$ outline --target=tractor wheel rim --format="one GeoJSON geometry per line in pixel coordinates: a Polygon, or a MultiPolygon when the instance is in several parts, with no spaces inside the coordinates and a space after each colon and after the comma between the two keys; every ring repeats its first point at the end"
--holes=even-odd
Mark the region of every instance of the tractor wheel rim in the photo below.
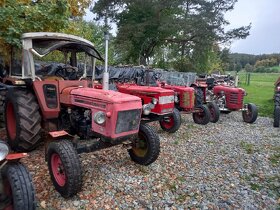
{"type": "Polygon", "coordinates": [[[174,124],[174,120],[173,116],[169,116],[169,117],[164,118],[163,122],[162,120],[162,125],[167,129],[168,129],[172,128],[174,124]]]}
{"type": "Polygon", "coordinates": [[[6,112],[7,116],[6,118],[7,122],[6,122],[7,124],[7,128],[8,134],[11,140],[15,140],[16,136],[16,120],[13,104],[10,102],[8,102],[7,107],[7,114],[6,112]]]}
{"type": "Polygon", "coordinates": [[[252,115],[252,112],[249,110],[248,109],[245,113],[245,116],[244,116],[247,121],[251,119],[252,115]]]}
{"type": "Polygon", "coordinates": [[[132,148],[132,149],[135,155],[139,157],[145,157],[146,153],[147,155],[148,149],[148,145],[147,141],[146,136],[142,135],[144,134],[139,133],[138,135],[138,139],[136,144],[137,145],[132,148]]]}
{"type": "Polygon", "coordinates": [[[213,107],[209,108],[210,114],[210,116],[213,120],[215,117],[215,111],[213,107]]]}
{"type": "MultiPolygon", "coordinates": [[[[8,180],[5,180],[4,183],[4,192],[10,199],[12,203],[13,201],[13,197],[11,188],[10,184],[8,180]]],[[[13,207],[13,203],[10,204],[3,209],[5,210],[11,210],[15,209],[13,207]]]]}
{"type": "Polygon", "coordinates": [[[51,157],[51,166],[53,175],[57,184],[62,187],[66,184],[66,177],[65,172],[60,156],[58,154],[54,153],[51,157]]]}
{"type": "Polygon", "coordinates": [[[198,112],[196,116],[197,116],[197,118],[200,122],[204,119],[205,115],[204,111],[200,111],[202,112],[198,112]]]}

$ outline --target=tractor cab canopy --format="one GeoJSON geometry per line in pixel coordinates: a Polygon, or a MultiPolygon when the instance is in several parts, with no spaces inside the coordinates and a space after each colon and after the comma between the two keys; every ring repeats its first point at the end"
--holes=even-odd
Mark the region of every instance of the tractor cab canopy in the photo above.
{"type": "Polygon", "coordinates": [[[55,50],[58,50],[64,52],[71,51],[80,52],[84,52],[88,54],[88,55],[96,58],[100,60],[103,60],[101,56],[92,43],[82,38],[71,35],[64,34],[58,33],[44,33],[41,32],[37,33],[27,33],[23,34],[22,38],[23,40],[23,47],[28,49],[30,40],[32,43],[32,49],[33,49],[42,57],[55,50]]]}
{"type": "Polygon", "coordinates": [[[86,76],[87,68],[88,67],[94,68],[95,60],[96,59],[103,61],[103,59],[100,54],[95,48],[93,44],[89,41],[79,37],[72,35],[64,34],[60,33],[40,32],[36,32],[32,33],[26,33],[22,35],[22,48],[23,46],[22,55],[22,63],[20,71],[15,69],[11,69],[11,76],[17,76],[23,78],[32,78],[34,81],[41,69],[47,65],[65,65],[78,68],[78,65],[83,65],[83,76],[86,76]],[[91,62],[91,64],[87,66],[89,59],[91,62]],[[78,59],[82,59],[82,61],[78,61],[78,59]]]}

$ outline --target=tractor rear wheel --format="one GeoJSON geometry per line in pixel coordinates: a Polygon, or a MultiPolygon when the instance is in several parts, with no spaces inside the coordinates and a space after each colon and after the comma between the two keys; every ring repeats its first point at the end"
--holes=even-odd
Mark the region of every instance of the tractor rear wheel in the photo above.
{"type": "Polygon", "coordinates": [[[280,92],[278,92],[275,94],[274,103],[275,107],[278,106],[280,106],[280,92]]]}
{"type": "Polygon", "coordinates": [[[242,111],[242,113],[243,121],[247,123],[254,123],[256,121],[258,114],[258,110],[256,105],[252,103],[249,103],[247,106],[248,109],[246,111],[242,111]]]}
{"type": "Polygon", "coordinates": [[[203,105],[204,103],[204,94],[202,89],[198,87],[196,87],[195,90],[195,106],[203,105]]]}
{"type": "Polygon", "coordinates": [[[274,121],[273,126],[275,127],[279,127],[280,121],[280,106],[275,106],[274,111],[274,121]]]}
{"type": "Polygon", "coordinates": [[[207,105],[209,109],[210,113],[210,122],[215,123],[219,120],[220,115],[220,111],[219,108],[216,103],[212,102],[209,102],[207,105]]]}
{"type": "Polygon", "coordinates": [[[18,151],[30,151],[36,148],[40,142],[41,138],[41,117],[39,111],[39,107],[35,97],[32,93],[22,90],[16,90],[9,93],[8,92],[5,104],[5,115],[6,127],[8,142],[12,149],[18,151]]]}
{"type": "Polygon", "coordinates": [[[174,133],[180,128],[181,122],[181,117],[180,113],[178,109],[174,108],[172,115],[164,117],[163,119],[159,121],[161,128],[165,131],[169,133],[174,133]]]}
{"type": "Polygon", "coordinates": [[[6,91],[0,91],[0,128],[4,128],[5,126],[5,116],[4,112],[5,104],[6,95],[6,91]]]}
{"type": "Polygon", "coordinates": [[[207,106],[205,105],[200,105],[196,107],[196,109],[200,109],[202,111],[193,113],[193,119],[196,124],[206,125],[207,124],[210,122],[210,112],[207,106]]]}
{"type": "Polygon", "coordinates": [[[154,132],[153,128],[146,124],[140,124],[139,132],[138,135],[138,139],[135,140],[134,144],[131,149],[128,150],[130,156],[132,160],[133,161],[138,164],[143,165],[149,165],[154,162],[158,158],[160,151],[160,142],[159,137],[155,131],[154,132]]]}
{"type": "Polygon", "coordinates": [[[53,183],[55,188],[64,198],[68,198],[75,195],[81,190],[82,184],[82,173],[81,164],[77,153],[72,143],[67,140],[60,140],[55,142],[51,142],[48,146],[47,151],[47,159],[49,172],[51,176],[51,179],[53,183]]]}
{"type": "Polygon", "coordinates": [[[34,188],[30,174],[26,168],[25,166],[20,163],[8,163],[4,168],[2,174],[3,176],[4,192],[11,202],[4,210],[14,209],[15,210],[34,210],[36,209],[36,205],[35,192],[34,188]]]}

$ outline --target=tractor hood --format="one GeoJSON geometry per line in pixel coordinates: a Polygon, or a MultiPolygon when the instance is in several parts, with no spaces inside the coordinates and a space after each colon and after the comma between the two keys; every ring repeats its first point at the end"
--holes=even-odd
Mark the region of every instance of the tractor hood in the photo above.
{"type": "Polygon", "coordinates": [[[245,91],[243,88],[240,88],[228,86],[218,85],[213,88],[214,94],[217,94],[221,92],[222,91],[223,91],[227,94],[234,93],[243,93],[244,95],[245,91]]]}
{"type": "Polygon", "coordinates": [[[110,90],[106,90],[90,88],[75,88],[77,89],[73,89],[70,94],[76,96],[80,96],[95,99],[109,103],[120,103],[136,101],[141,101],[140,98],[135,96],[122,93],[110,90]]]}
{"type": "Polygon", "coordinates": [[[172,90],[176,91],[189,92],[193,92],[194,90],[194,88],[190,87],[182,86],[168,85],[164,85],[163,88],[171,89],[172,90]]]}
{"type": "Polygon", "coordinates": [[[165,96],[174,95],[174,91],[161,88],[162,87],[154,87],[146,86],[128,85],[118,85],[117,87],[119,91],[133,94],[136,93],[136,94],[153,95],[160,95],[165,96]]]}

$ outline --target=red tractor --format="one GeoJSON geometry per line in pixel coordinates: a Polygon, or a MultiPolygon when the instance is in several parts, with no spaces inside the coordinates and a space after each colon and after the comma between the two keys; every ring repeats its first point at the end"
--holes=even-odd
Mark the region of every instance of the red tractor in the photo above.
{"type": "Polygon", "coordinates": [[[244,89],[233,86],[230,86],[226,83],[222,83],[216,84],[214,78],[207,78],[203,79],[198,79],[193,86],[197,88],[199,93],[198,94],[198,103],[213,102],[218,105],[220,111],[226,114],[232,111],[242,111],[242,115],[244,122],[250,123],[254,123],[256,121],[258,114],[258,110],[256,105],[252,103],[244,104],[243,100],[246,93],[244,89]]]}
{"type": "Polygon", "coordinates": [[[0,210],[35,210],[36,208],[35,192],[30,173],[28,171],[24,165],[19,162],[20,159],[28,155],[25,153],[19,153],[9,154],[9,149],[8,145],[4,142],[0,140],[0,210]]]}
{"type": "Polygon", "coordinates": [[[274,127],[279,127],[280,121],[280,76],[276,82],[275,81],[275,86],[274,103],[274,124],[273,122],[274,127]]]}
{"type": "Polygon", "coordinates": [[[179,112],[174,106],[174,90],[167,90],[159,87],[141,86],[135,84],[125,83],[118,83],[117,88],[120,92],[137,96],[141,98],[143,106],[142,119],[143,122],[159,121],[161,128],[165,131],[172,133],[176,132],[180,128],[181,122],[181,117],[179,112]]]}
{"type": "MultiPolygon", "coordinates": [[[[121,144],[125,145],[132,160],[140,165],[148,165],[152,163],[158,158],[160,150],[159,137],[151,127],[145,124],[141,124],[142,102],[138,97],[109,90],[92,88],[92,80],[88,80],[87,73],[89,68],[94,79],[95,59],[103,60],[99,53],[91,42],[75,36],[57,33],[37,32],[39,33],[27,33],[22,35],[22,49],[13,49],[9,72],[1,81],[0,86],[3,93],[6,97],[4,109],[8,142],[12,149],[19,151],[29,151],[34,149],[46,138],[46,159],[52,181],[57,191],[64,197],[74,196],[82,187],[82,171],[78,153],[91,152],[121,144]],[[82,72],[77,68],[83,62],[82,72]],[[50,59],[52,63],[46,63],[50,59]]],[[[108,83],[105,77],[104,84],[108,83]]],[[[108,42],[106,39],[106,47],[108,42]]]]}
{"type": "Polygon", "coordinates": [[[148,70],[144,72],[146,75],[142,78],[147,84],[158,86],[167,90],[173,90],[175,93],[175,107],[181,112],[187,114],[192,113],[193,119],[195,123],[204,125],[210,122],[217,122],[219,118],[219,111],[217,114],[216,112],[211,116],[210,108],[202,104],[195,107],[195,92],[194,88],[187,87],[183,84],[185,84],[184,79],[177,76],[178,73],[168,72],[156,72],[152,70],[148,70]],[[164,80],[161,83],[160,80],[164,80]]]}

